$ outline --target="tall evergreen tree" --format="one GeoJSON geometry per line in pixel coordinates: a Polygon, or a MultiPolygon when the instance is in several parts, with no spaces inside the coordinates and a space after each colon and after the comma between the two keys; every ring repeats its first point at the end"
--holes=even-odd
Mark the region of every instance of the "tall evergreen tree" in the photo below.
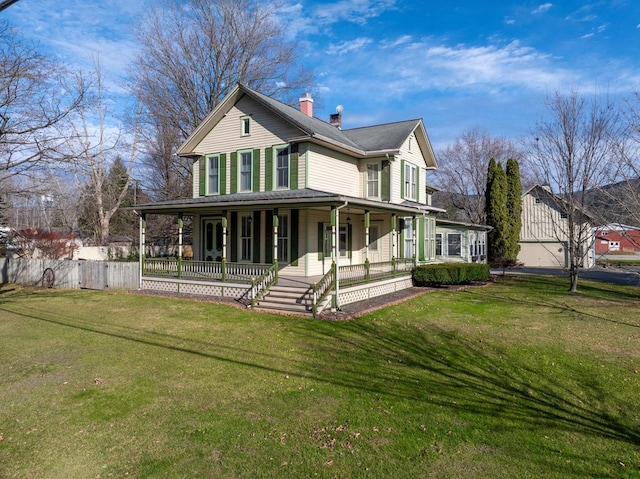
{"type": "Polygon", "coordinates": [[[506,180],[507,184],[506,199],[506,204],[509,226],[507,235],[506,258],[511,259],[516,259],[520,250],[520,246],[519,241],[522,223],[521,217],[522,213],[522,188],[518,161],[511,158],[506,162],[506,180]]]}
{"type": "Polygon", "coordinates": [[[493,228],[488,235],[488,258],[490,262],[494,260],[503,259],[507,257],[507,238],[509,227],[509,222],[506,197],[507,193],[507,181],[505,173],[500,163],[496,163],[494,159],[491,159],[489,165],[487,176],[488,180],[487,182],[486,203],[485,207],[487,224],[493,228]]]}

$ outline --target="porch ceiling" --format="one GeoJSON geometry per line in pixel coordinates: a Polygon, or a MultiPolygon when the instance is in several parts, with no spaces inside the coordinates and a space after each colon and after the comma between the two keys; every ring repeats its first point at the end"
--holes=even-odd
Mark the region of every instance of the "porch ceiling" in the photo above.
{"type": "Polygon", "coordinates": [[[236,209],[240,210],[244,209],[251,210],[257,207],[261,209],[270,208],[313,208],[345,205],[353,209],[360,209],[375,212],[382,212],[408,214],[412,215],[416,214],[441,212],[441,209],[425,205],[415,204],[405,204],[401,205],[353,197],[310,189],[301,189],[297,190],[280,190],[264,192],[242,193],[165,201],[160,202],[136,205],[130,208],[139,212],[154,214],[176,214],[180,213],[190,215],[219,210],[236,209]]]}

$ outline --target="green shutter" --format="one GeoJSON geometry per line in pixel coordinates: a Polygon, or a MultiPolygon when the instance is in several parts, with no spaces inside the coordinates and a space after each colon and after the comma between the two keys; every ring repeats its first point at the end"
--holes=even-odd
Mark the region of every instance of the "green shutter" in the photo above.
{"type": "Polygon", "coordinates": [[[299,151],[298,144],[291,145],[290,164],[290,181],[289,188],[292,190],[298,190],[298,181],[299,159],[299,151]]]}
{"type": "Polygon", "coordinates": [[[220,154],[219,159],[219,194],[223,195],[227,193],[226,190],[226,170],[227,172],[226,163],[226,154],[220,154]]]}
{"type": "Polygon", "coordinates": [[[269,147],[265,149],[265,191],[273,191],[273,147],[269,147]]]}
{"type": "Polygon", "coordinates": [[[390,201],[390,188],[391,184],[390,172],[391,166],[389,160],[385,160],[382,162],[381,181],[381,197],[382,201],[390,201]]]}
{"type": "Polygon", "coordinates": [[[199,196],[206,196],[206,166],[207,160],[205,156],[201,156],[198,161],[199,165],[199,196]]]}
{"type": "Polygon", "coordinates": [[[258,149],[253,150],[252,166],[253,184],[252,189],[255,193],[260,191],[260,150],[258,149]]]}
{"type": "Polygon", "coordinates": [[[237,193],[238,189],[238,156],[237,152],[231,152],[231,161],[230,184],[231,182],[230,189],[230,194],[237,193]]]}
{"type": "Polygon", "coordinates": [[[292,209],[290,217],[291,217],[289,234],[290,236],[290,248],[291,252],[290,257],[292,267],[293,266],[298,266],[298,259],[299,253],[298,249],[299,239],[299,235],[298,231],[299,227],[299,209],[292,209]]]}
{"type": "Polygon", "coordinates": [[[265,213],[265,263],[269,264],[273,262],[273,211],[268,209],[265,213]]]}
{"type": "Polygon", "coordinates": [[[253,263],[260,263],[260,244],[261,246],[260,236],[261,224],[260,226],[261,212],[259,211],[253,211],[253,230],[252,234],[253,252],[253,263]]]}
{"type": "Polygon", "coordinates": [[[425,245],[426,237],[425,232],[426,222],[423,216],[418,218],[418,229],[417,233],[418,249],[418,261],[426,261],[425,252],[425,245]]]}
{"type": "Polygon", "coordinates": [[[404,199],[405,197],[405,162],[403,159],[401,162],[401,183],[400,188],[401,198],[404,199]]]}
{"type": "Polygon", "coordinates": [[[318,250],[318,261],[322,261],[324,258],[324,225],[321,221],[318,224],[317,234],[318,250]]]}
{"type": "Polygon", "coordinates": [[[230,231],[230,262],[238,262],[238,212],[231,212],[230,231]]]}
{"type": "Polygon", "coordinates": [[[398,222],[399,232],[398,236],[399,240],[399,256],[400,258],[404,258],[404,239],[405,233],[404,222],[405,222],[404,218],[400,218],[398,222]]]}

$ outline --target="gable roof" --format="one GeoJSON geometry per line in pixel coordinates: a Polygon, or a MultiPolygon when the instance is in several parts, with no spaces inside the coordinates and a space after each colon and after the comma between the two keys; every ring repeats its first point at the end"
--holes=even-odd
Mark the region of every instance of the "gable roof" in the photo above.
{"type": "Polygon", "coordinates": [[[245,94],[285,121],[297,128],[300,133],[300,137],[292,137],[289,141],[311,141],[344,151],[356,157],[368,157],[398,154],[402,145],[411,134],[415,132],[416,138],[425,158],[427,168],[437,168],[435,156],[421,119],[343,130],[315,117],[310,117],[297,109],[256,91],[243,84],[238,84],[201,123],[179,148],[177,152],[178,156],[194,156],[203,153],[194,151],[198,145],[212,129],[237,102],[245,94]]]}
{"type": "MultiPolygon", "coordinates": [[[[522,198],[530,194],[535,190],[540,192],[547,197],[553,201],[558,210],[564,209],[565,211],[569,209],[570,205],[566,200],[552,192],[548,186],[536,184],[523,193],[522,198]]],[[[592,221],[594,220],[594,216],[588,211],[583,207],[577,205],[573,208],[589,220],[592,221]]]]}

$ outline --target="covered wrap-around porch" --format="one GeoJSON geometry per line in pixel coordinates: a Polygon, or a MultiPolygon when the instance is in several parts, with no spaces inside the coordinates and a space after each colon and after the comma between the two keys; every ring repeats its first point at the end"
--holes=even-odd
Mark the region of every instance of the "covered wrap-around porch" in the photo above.
{"type": "Polygon", "coordinates": [[[342,304],[410,287],[412,269],[417,262],[433,261],[435,257],[435,221],[429,207],[393,205],[308,190],[292,192],[280,192],[278,201],[265,202],[267,194],[226,195],[222,197],[190,199],[135,207],[140,212],[140,288],[234,298],[248,306],[257,308],[275,285],[293,282],[306,286],[304,301],[306,311],[315,315],[328,307],[339,309],[342,304]],[[146,254],[146,224],[148,214],[174,215],[177,219],[177,246],[175,256],[156,258],[146,254]],[[191,244],[183,244],[184,217],[192,217],[193,235],[191,244]]]}

